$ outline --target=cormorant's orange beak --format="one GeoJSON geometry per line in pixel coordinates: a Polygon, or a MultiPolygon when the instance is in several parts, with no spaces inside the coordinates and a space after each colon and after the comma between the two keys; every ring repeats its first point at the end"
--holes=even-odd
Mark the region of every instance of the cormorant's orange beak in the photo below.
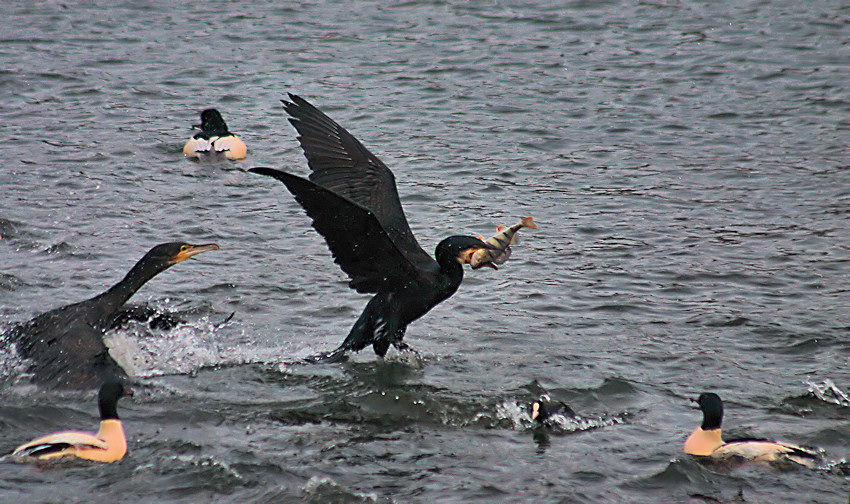
{"type": "Polygon", "coordinates": [[[468,264],[471,262],[472,258],[476,251],[480,249],[480,247],[472,247],[474,248],[469,248],[462,251],[460,253],[458,256],[458,261],[462,264],[468,264]]]}
{"type": "Polygon", "coordinates": [[[172,264],[175,264],[183,261],[195,255],[208,251],[219,250],[219,245],[212,243],[214,244],[194,245],[188,245],[190,244],[183,245],[178,253],[174,258],[172,264]]]}

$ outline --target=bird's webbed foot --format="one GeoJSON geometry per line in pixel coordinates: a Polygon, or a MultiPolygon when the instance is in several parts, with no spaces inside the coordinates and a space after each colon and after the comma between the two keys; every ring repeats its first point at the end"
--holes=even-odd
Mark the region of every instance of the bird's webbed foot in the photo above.
{"type": "Polygon", "coordinates": [[[420,353],[414,349],[408,344],[401,341],[397,341],[392,344],[400,352],[408,352],[412,354],[417,359],[421,358],[420,353]]]}

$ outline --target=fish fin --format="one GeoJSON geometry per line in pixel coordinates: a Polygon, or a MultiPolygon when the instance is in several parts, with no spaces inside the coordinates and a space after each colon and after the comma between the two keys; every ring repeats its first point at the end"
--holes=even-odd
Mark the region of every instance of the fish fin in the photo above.
{"type": "Polygon", "coordinates": [[[523,218],[521,222],[523,226],[524,227],[532,229],[536,229],[539,227],[534,223],[533,218],[533,217],[530,216],[528,217],[523,218]]]}
{"type": "Polygon", "coordinates": [[[500,232],[501,232],[507,228],[504,226],[498,226],[497,229],[497,233],[500,232]]]}

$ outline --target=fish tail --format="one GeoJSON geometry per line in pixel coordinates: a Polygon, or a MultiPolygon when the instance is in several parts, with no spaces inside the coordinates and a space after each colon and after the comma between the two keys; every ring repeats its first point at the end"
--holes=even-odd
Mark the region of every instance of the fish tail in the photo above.
{"type": "Polygon", "coordinates": [[[529,216],[522,219],[521,223],[523,228],[524,227],[532,229],[536,229],[539,227],[533,222],[533,217],[529,216]]]}

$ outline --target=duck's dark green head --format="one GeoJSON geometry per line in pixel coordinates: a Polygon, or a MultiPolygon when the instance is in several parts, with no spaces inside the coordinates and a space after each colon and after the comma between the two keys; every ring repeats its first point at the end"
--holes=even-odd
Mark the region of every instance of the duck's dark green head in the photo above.
{"type": "Polygon", "coordinates": [[[118,419],[117,410],[117,402],[121,397],[133,395],[132,389],[117,381],[111,381],[103,384],[100,389],[99,394],[99,407],[101,416],[101,420],[112,419],[118,419]]]}
{"type": "Polygon", "coordinates": [[[709,430],[721,428],[723,413],[723,405],[721,400],[717,394],[706,392],[700,395],[696,402],[699,406],[703,414],[703,421],[701,427],[704,430],[709,430]]]}
{"type": "Polygon", "coordinates": [[[207,109],[201,112],[201,125],[195,125],[196,128],[200,128],[202,132],[209,135],[222,136],[227,136],[229,133],[227,126],[221,114],[215,109],[207,109]]]}

